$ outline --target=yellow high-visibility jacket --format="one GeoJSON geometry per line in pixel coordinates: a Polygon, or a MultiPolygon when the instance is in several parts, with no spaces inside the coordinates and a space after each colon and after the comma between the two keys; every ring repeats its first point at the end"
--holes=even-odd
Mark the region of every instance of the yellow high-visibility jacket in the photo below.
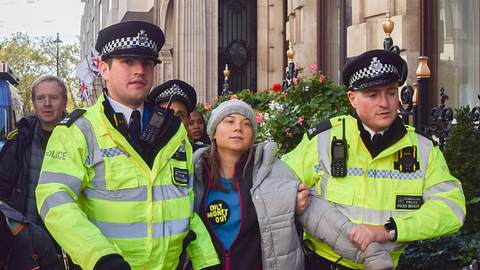
{"type": "Polygon", "coordinates": [[[193,176],[192,150],[183,124],[156,156],[152,168],[149,167],[121,133],[111,125],[104,112],[102,95],[94,106],[90,108],[70,126],[60,125],[55,128],[49,140],[36,193],[37,206],[46,226],[55,239],[82,269],[92,269],[101,257],[110,254],[119,254],[131,265],[132,269],[176,269],[184,240],[190,229],[196,233],[196,240],[190,243],[187,250],[195,269],[218,264],[219,260],[207,231],[201,220],[193,211],[192,174],[193,176]]]}
{"type": "MultiPolygon", "coordinates": [[[[462,226],[465,216],[465,200],[460,182],[450,174],[442,153],[432,141],[415,131],[412,127],[406,126],[406,134],[392,145],[373,158],[367,149],[360,136],[357,119],[351,116],[343,116],[330,119],[330,125],[320,132],[310,132],[310,138],[306,133],[300,144],[283,158],[294,170],[301,181],[309,186],[314,186],[321,197],[335,204],[340,211],[356,224],[385,224],[390,217],[394,219],[397,229],[397,241],[384,244],[390,252],[396,266],[407,242],[435,237],[455,232],[462,226]],[[345,138],[348,144],[347,177],[331,177],[331,144],[333,137],[342,138],[342,118],[345,119],[345,138]],[[394,167],[402,148],[415,146],[419,168],[413,172],[402,172],[394,167]]],[[[334,262],[340,258],[327,244],[316,241],[308,232],[306,237],[313,242],[314,253],[334,262]]],[[[343,259],[338,263],[356,269],[363,269],[362,265],[343,259]]]]}

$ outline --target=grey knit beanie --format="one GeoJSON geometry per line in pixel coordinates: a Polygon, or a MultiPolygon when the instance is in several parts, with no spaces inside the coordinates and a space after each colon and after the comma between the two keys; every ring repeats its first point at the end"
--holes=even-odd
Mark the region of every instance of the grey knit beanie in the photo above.
{"type": "Polygon", "coordinates": [[[251,106],[240,100],[234,99],[223,102],[217,107],[213,110],[207,124],[207,133],[212,140],[217,126],[223,119],[229,115],[234,114],[239,114],[244,116],[250,120],[252,126],[254,139],[256,137],[257,127],[256,118],[255,114],[251,106]]]}

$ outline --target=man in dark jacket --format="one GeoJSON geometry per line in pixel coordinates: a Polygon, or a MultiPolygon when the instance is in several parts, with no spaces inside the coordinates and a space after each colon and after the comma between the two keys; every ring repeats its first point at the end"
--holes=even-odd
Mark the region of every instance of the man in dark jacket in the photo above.
{"type": "MultiPolygon", "coordinates": [[[[42,76],[33,83],[31,96],[35,114],[21,119],[17,124],[17,129],[11,132],[7,137],[7,141],[0,153],[0,200],[6,203],[15,209],[31,223],[36,224],[45,229],[44,225],[38,214],[35,197],[35,189],[37,185],[41,167],[48,139],[56,124],[64,117],[67,103],[67,90],[64,82],[57,77],[53,76],[42,76]]],[[[49,155],[54,153],[45,153],[49,155]]]]}

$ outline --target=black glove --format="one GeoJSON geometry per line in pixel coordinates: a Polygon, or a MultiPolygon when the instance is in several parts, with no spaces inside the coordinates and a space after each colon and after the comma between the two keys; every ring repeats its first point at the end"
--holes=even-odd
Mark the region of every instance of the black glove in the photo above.
{"type": "Polygon", "coordinates": [[[112,269],[119,270],[131,270],[131,269],[129,265],[120,255],[116,254],[111,254],[101,258],[96,264],[94,268],[94,270],[114,270],[112,269]]]}

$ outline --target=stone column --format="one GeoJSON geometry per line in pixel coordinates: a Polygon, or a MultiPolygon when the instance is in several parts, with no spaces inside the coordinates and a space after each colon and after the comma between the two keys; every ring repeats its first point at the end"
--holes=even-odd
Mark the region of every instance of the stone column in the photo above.
{"type": "Polygon", "coordinates": [[[347,57],[352,57],[372,49],[382,49],[385,36],[382,26],[382,22],[385,21],[386,10],[390,10],[391,19],[394,23],[394,28],[391,36],[395,45],[399,46],[401,52],[401,56],[407,61],[409,68],[408,84],[415,81],[415,72],[418,62],[418,58],[420,51],[420,0],[352,0],[352,26],[347,27],[347,57]]]}
{"type": "Polygon", "coordinates": [[[284,28],[284,17],[283,13],[284,5],[284,0],[269,0],[265,1],[257,1],[257,57],[257,89],[260,91],[268,89],[275,83],[281,83],[283,79],[284,64],[283,61],[285,53],[284,43],[285,39],[284,28]]]}
{"type": "Polygon", "coordinates": [[[289,0],[288,3],[287,12],[288,20],[286,24],[286,40],[292,42],[294,51],[296,52],[294,61],[297,66],[299,65],[304,68],[304,72],[309,72],[309,68],[311,64],[317,64],[319,43],[318,42],[318,14],[317,12],[319,4],[317,0],[289,0]]]}

